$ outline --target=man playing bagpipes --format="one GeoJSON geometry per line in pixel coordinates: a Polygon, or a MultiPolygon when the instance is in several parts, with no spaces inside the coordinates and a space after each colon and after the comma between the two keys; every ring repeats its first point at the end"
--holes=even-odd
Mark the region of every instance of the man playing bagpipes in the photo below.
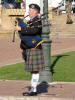
{"type": "Polygon", "coordinates": [[[18,22],[19,22],[18,26],[15,27],[15,30],[18,30],[21,40],[21,47],[23,50],[24,52],[26,49],[25,57],[24,55],[25,63],[25,70],[29,72],[31,72],[31,88],[29,92],[24,92],[23,95],[26,96],[33,96],[37,95],[37,86],[39,78],[39,71],[43,71],[45,67],[44,64],[44,59],[42,49],[41,43],[43,43],[43,41],[41,37],[42,31],[42,27],[39,26],[42,26],[42,23],[39,17],[38,16],[39,12],[40,14],[40,7],[36,4],[30,4],[29,7],[29,15],[30,19],[27,24],[23,23],[25,24],[22,23],[24,22],[20,23],[21,19],[17,18],[18,22]]]}

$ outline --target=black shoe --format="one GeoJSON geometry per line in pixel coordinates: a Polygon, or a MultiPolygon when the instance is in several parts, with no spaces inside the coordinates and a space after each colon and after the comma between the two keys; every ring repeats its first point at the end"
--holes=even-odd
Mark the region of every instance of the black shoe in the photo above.
{"type": "Polygon", "coordinates": [[[37,94],[37,92],[25,92],[24,91],[23,96],[36,96],[37,94]]]}

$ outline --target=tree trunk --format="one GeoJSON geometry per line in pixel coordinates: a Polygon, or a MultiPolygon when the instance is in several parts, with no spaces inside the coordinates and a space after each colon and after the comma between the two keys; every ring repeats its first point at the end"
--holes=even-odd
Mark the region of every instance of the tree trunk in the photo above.
{"type": "Polygon", "coordinates": [[[67,19],[66,24],[72,24],[73,22],[71,18],[71,14],[72,6],[72,0],[66,0],[66,9],[67,19]]]}

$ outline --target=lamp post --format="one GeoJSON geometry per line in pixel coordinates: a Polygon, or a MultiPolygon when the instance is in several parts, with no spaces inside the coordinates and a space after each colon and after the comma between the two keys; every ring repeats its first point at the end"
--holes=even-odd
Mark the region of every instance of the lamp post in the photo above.
{"type": "MultiPolygon", "coordinates": [[[[40,72],[40,82],[44,81],[48,82],[52,82],[52,74],[50,69],[51,61],[51,40],[49,38],[50,28],[48,24],[48,15],[46,14],[45,17],[45,18],[43,22],[43,24],[44,24],[47,26],[43,27],[42,28],[42,38],[46,41],[42,44],[43,50],[44,60],[45,66],[45,70],[42,72],[40,72]],[[47,24],[48,25],[46,25],[46,24],[47,24]]],[[[45,13],[49,12],[48,11],[48,0],[43,0],[43,13],[45,13]]]]}

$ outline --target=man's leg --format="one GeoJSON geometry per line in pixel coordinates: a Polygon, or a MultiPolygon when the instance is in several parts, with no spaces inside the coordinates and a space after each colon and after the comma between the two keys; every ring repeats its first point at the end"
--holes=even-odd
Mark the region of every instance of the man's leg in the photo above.
{"type": "Polygon", "coordinates": [[[33,92],[37,92],[37,87],[39,79],[39,72],[38,71],[36,72],[31,72],[31,84],[32,90],[33,92]]]}
{"type": "Polygon", "coordinates": [[[39,79],[39,72],[37,71],[32,71],[31,74],[31,90],[28,92],[23,93],[23,96],[33,96],[37,95],[37,87],[39,79]]]}

